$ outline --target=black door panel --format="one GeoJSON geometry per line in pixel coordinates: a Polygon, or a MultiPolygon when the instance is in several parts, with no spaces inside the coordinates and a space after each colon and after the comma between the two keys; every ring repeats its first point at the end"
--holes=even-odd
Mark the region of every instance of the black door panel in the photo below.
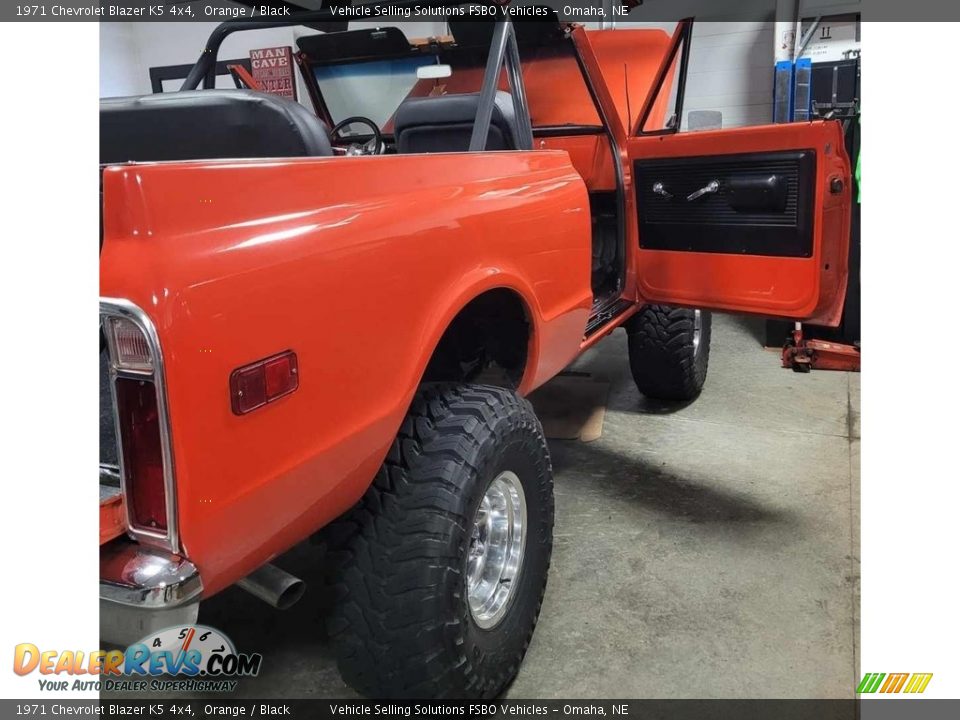
{"type": "Polygon", "coordinates": [[[640,246],[645,249],[794,257],[811,257],[813,249],[814,179],[816,175],[816,153],[812,150],[636,160],[633,167],[639,220],[640,246]]]}

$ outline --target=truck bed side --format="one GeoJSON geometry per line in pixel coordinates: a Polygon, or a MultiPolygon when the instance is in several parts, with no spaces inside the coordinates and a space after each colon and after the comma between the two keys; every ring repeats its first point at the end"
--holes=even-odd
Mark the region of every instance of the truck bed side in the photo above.
{"type": "Polygon", "coordinates": [[[591,304],[589,203],[584,185],[565,152],[546,151],[261,161],[168,163],[113,166],[104,171],[104,239],[101,257],[101,296],[127,298],[145,310],[157,327],[166,366],[180,530],[184,551],[201,571],[206,595],[216,592],[304,538],[357,502],[381,464],[437,343],[460,309],[487,289],[509,288],[523,300],[532,332],[520,392],[528,392],[564,367],[577,354],[591,304]],[[298,353],[300,386],[296,393],[243,416],[232,414],[228,381],[232,370],[287,349],[298,353]]]}

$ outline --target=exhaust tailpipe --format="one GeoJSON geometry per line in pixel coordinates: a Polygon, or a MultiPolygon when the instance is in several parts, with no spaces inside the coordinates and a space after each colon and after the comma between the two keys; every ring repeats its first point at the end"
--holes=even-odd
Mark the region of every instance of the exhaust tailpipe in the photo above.
{"type": "Polygon", "coordinates": [[[302,580],[267,562],[248,576],[237,582],[237,586],[274,607],[282,610],[286,610],[297,602],[302,596],[305,590],[305,584],[302,580]]]}

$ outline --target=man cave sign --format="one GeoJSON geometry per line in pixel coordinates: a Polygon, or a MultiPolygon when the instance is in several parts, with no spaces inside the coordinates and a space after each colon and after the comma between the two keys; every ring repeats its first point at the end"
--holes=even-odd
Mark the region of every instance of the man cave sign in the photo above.
{"type": "Polygon", "coordinates": [[[263,91],[291,99],[296,100],[296,87],[292,62],[292,47],[276,47],[262,49],[250,50],[250,56],[252,75],[263,91]]]}

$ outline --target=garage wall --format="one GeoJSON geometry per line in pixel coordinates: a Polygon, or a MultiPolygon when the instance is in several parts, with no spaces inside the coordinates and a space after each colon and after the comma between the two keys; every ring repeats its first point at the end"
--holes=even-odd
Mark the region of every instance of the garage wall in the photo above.
{"type": "MultiPolygon", "coordinates": [[[[100,97],[109,97],[136,94],[141,85],[140,79],[141,63],[133,23],[119,22],[117,23],[100,23],[99,83],[100,97]]],[[[147,87],[149,91],[149,81],[147,87]]]]}
{"type": "MultiPolygon", "coordinates": [[[[777,0],[738,0],[736,6],[711,0],[670,0],[669,12],[675,17],[694,17],[695,21],[690,53],[687,87],[681,128],[686,130],[688,113],[692,110],[715,110],[723,113],[723,128],[771,123],[774,71],[774,22],[777,0]],[[750,22],[731,19],[746,16],[763,20],[750,22]]],[[[634,25],[658,27],[671,34],[676,26],[675,22],[644,21],[646,17],[653,18],[665,12],[661,3],[648,2],[630,11],[627,21],[617,21],[616,28],[634,25]]]]}
{"type": "MultiPolygon", "coordinates": [[[[148,73],[150,67],[193,63],[198,58],[217,22],[153,22],[109,23],[114,29],[107,34],[101,34],[101,80],[100,97],[146,94],[152,92],[148,73]]],[[[271,28],[232,34],[223,42],[218,57],[223,60],[248,57],[251,49],[280,46],[295,46],[296,37],[311,32],[298,28],[271,28]]],[[[234,84],[229,75],[217,78],[217,87],[233,88],[234,84]]],[[[302,100],[307,100],[304,88],[300,85],[297,96],[302,100]]],[[[170,81],[167,88],[175,89],[178,83],[170,81]]]]}
{"type": "MultiPolygon", "coordinates": [[[[692,110],[713,110],[722,112],[723,128],[770,123],[772,119],[772,104],[774,73],[774,32],[773,11],[771,6],[770,21],[695,21],[691,44],[685,101],[681,129],[687,130],[688,113],[692,110]]],[[[672,35],[676,27],[676,22],[630,22],[617,22],[616,29],[635,27],[657,27],[672,35]]],[[[600,23],[589,23],[588,27],[599,28],[600,23]]]]}
{"type": "MultiPolygon", "coordinates": [[[[100,97],[145,94],[150,93],[149,67],[194,63],[205,46],[208,37],[219,22],[128,22],[128,23],[101,23],[100,54],[100,97]]],[[[313,30],[301,27],[282,27],[234,33],[225,40],[219,53],[220,60],[248,57],[251,49],[280,46],[296,47],[296,37],[313,34],[313,30]]],[[[421,37],[444,34],[445,23],[422,23],[393,23],[411,37],[421,37]]],[[[297,72],[298,97],[305,105],[310,103],[297,72]]],[[[218,87],[233,88],[234,84],[229,76],[218,77],[218,87]]],[[[350,29],[377,26],[375,22],[350,22],[350,29]]]]}
{"type": "MultiPolygon", "coordinates": [[[[100,97],[151,93],[149,67],[192,63],[198,58],[211,32],[219,23],[195,22],[101,23],[100,54],[100,97]]],[[[234,34],[225,40],[219,54],[221,60],[248,56],[250,49],[294,44],[292,28],[275,28],[234,34]]],[[[218,86],[233,87],[233,81],[227,76],[218,79],[218,86]]]]}
{"type": "Polygon", "coordinates": [[[692,39],[682,128],[686,128],[688,112],[692,110],[715,110],[723,112],[723,128],[770,123],[772,119],[772,102],[774,78],[774,22],[695,22],[692,39]]]}

